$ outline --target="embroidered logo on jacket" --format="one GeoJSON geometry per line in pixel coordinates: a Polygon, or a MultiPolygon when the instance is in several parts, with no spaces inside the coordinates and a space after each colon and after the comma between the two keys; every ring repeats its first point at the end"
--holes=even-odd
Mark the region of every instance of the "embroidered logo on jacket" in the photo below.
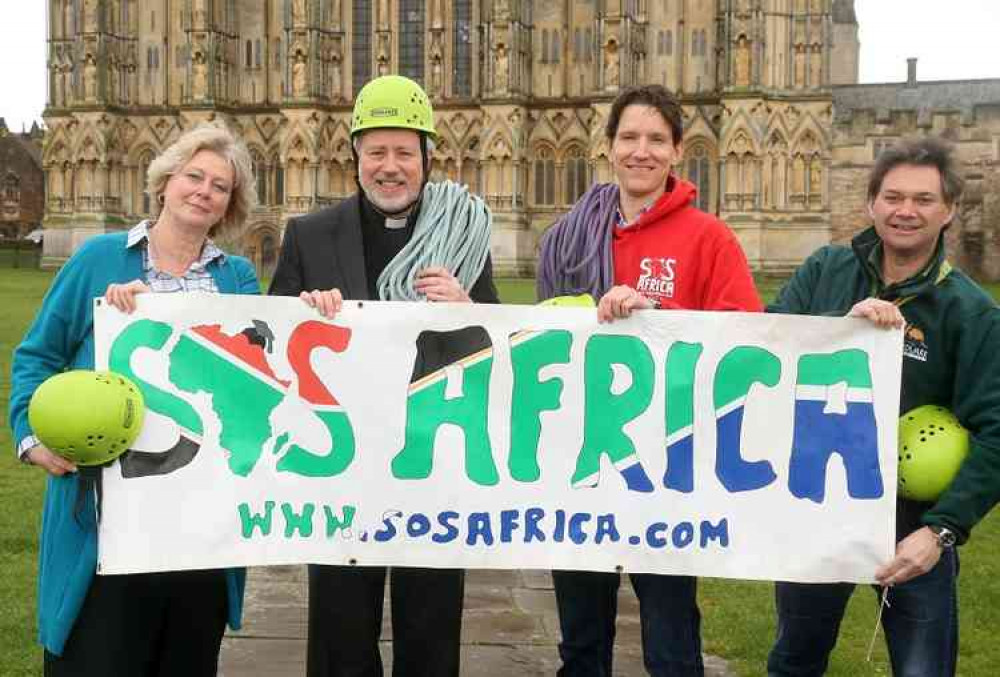
{"type": "Polygon", "coordinates": [[[640,275],[636,286],[636,290],[647,295],[670,298],[674,297],[676,258],[664,258],[646,257],[640,261],[640,275]]]}
{"type": "Polygon", "coordinates": [[[904,356],[924,362],[926,362],[928,357],[928,349],[925,340],[925,334],[920,328],[912,324],[908,324],[905,330],[903,352],[904,356]]]}

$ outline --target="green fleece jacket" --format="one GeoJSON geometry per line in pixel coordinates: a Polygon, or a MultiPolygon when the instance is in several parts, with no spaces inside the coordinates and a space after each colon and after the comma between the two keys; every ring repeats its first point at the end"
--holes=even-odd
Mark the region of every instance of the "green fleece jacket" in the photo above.
{"type": "Polygon", "coordinates": [[[1000,499],[1000,307],[985,290],[946,261],[943,238],[939,240],[934,256],[924,270],[903,282],[886,285],[880,276],[881,242],[873,227],[855,236],[851,247],[824,246],[808,258],[767,308],[768,312],[813,315],[843,316],[858,302],[872,296],[897,303],[907,323],[902,373],[900,410],[901,414],[921,405],[936,404],[950,409],[971,433],[970,452],[953,483],[932,505],[900,499],[897,512],[897,537],[901,539],[922,525],[948,526],[964,543],[973,528],[1000,499]]]}

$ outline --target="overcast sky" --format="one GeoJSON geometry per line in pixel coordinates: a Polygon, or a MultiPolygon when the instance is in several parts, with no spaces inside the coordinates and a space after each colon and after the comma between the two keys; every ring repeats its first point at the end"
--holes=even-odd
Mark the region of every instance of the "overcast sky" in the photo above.
{"type": "MultiPolygon", "coordinates": [[[[994,50],[1000,41],[1000,0],[855,0],[860,25],[861,53],[860,82],[895,82],[906,80],[906,57],[918,57],[918,79],[924,80],[1000,78],[1000,58],[994,50]]],[[[0,117],[4,117],[9,128],[16,131],[40,118],[45,102],[45,2],[38,0],[3,0],[4,17],[0,25],[0,117]]],[[[541,3],[555,0],[534,0],[541,3]]]]}

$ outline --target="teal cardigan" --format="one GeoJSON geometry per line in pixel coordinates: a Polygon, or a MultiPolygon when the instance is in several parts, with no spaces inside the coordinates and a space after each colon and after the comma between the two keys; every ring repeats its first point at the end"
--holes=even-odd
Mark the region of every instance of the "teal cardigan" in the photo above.
{"type": "MultiPolygon", "coordinates": [[[[127,232],[96,236],[86,242],[65,264],[54,280],[31,327],[13,354],[9,416],[16,443],[32,434],[27,417],[28,402],[35,389],[48,377],[67,369],[91,369],[94,364],[93,299],[104,295],[109,284],[141,279],[143,275],[141,247],[126,248],[127,232]]],[[[74,515],[78,478],[76,474],[48,477],[42,519],[38,587],[38,626],[40,643],[52,654],[61,655],[96,571],[97,557],[97,532],[93,496],[88,494],[83,510],[74,515]]],[[[259,294],[259,286],[253,266],[243,257],[225,256],[215,260],[207,266],[221,293],[259,294]]],[[[228,623],[234,630],[240,628],[245,580],[245,569],[228,569],[227,573],[228,623]]]]}

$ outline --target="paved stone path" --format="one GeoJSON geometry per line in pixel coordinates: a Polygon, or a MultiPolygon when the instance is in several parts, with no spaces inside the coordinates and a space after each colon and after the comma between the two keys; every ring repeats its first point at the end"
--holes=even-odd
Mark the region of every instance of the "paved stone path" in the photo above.
{"type": "MultiPolygon", "coordinates": [[[[471,570],[467,573],[462,642],[462,677],[529,677],[555,674],[559,664],[557,649],[559,631],[551,580],[548,572],[523,570],[471,570]]],[[[307,593],[306,570],[304,566],[283,566],[253,569],[249,572],[243,630],[228,634],[224,640],[219,675],[223,677],[278,677],[304,675],[307,620],[307,593]]],[[[638,605],[630,586],[624,581],[620,593],[615,666],[615,674],[628,677],[645,675],[641,659],[638,605]]],[[[381,648],[387,675],[391,674],[391,632],[387,592],[381,648]]],[[[729,677],[725,662],[719,658],[706,656],[706,674],[710,677],[729,677]]]]}

